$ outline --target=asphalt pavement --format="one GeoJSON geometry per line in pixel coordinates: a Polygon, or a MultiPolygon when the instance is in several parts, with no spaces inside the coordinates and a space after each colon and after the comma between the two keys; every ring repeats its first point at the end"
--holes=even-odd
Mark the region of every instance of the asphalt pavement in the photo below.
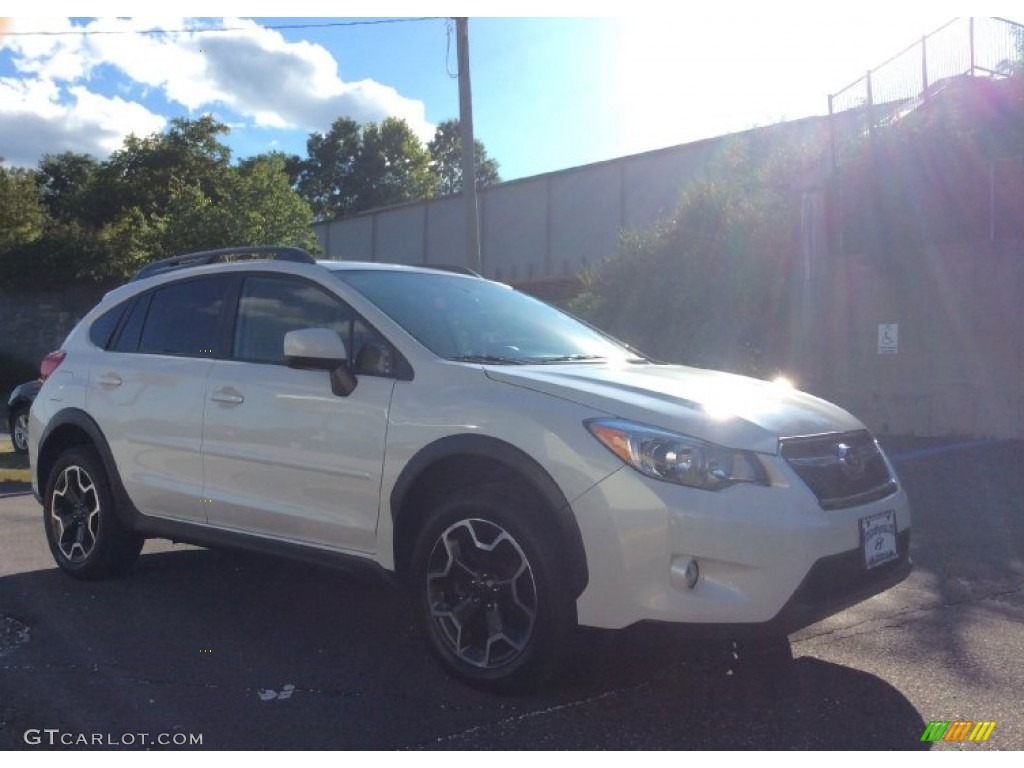
{"type": "Polygon", "coordinates": [[[243,554],[151,541],[131,576],[117,581],[78,583],[56,570],[43,538],[41,509],[23,484],[0,484],[0,749],[445,749],[917,749],[1024,750],[1024,513],[1024,443],[884,440],[912,499],[914,572],[907,581],[888,592],[796,634],[787,645],[696,641],[670,625],[641,625],[617,632],[580,630],[563,666],[544,692],[512,697],[487,694],[461,685],[440,671],[417,636],[400,593],[375,578],[243,554]],[[921,736],[931,721],[996,721],[988,742],[921,742],[921,736]]]}

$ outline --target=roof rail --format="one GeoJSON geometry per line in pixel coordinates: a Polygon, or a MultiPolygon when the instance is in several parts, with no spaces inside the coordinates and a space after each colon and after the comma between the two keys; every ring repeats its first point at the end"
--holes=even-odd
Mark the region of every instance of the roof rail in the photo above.
{"type": "Polygon", "coordinates": [[[300,248],[284,246],[236,246],[175,256],[150,263],[133,275],[130,282],[179,269],[219,262],[242,260],[246,257],[314,264],[315,260],[309,253],[300,248]],[[241,258],[229,258],[235,256],[241,258]]]}

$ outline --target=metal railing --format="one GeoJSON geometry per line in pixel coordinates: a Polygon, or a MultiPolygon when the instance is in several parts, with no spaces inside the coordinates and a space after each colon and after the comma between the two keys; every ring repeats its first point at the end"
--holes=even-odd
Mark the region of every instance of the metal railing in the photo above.
{"type": "Polygon", "coordinates": [[[1002,18],[971,18],[954,19],[873,69],[854,82],[828,97],[832,162],[834,169],[871,133],[911,112],[956,79],[963,76],[999,78],[1008,76],[1024,65],[1024,25],[1002,18]]]}

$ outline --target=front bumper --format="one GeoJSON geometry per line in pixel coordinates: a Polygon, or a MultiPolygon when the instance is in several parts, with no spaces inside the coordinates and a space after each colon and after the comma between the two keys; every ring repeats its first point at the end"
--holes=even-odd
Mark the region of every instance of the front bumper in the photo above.
{"type": "Polygon", "coordinates": [[[865,571],[862,553],[859,549],[822,558],[816,562],[790,599],[773,619],[763,624],[753,624],[743,627],[752,634],[790,634],[887,590],[904,580],[912,571],[912,561],[909,554],[910,528],[900,531],[897,537],[898,559],[865,571]]]}
{"type": "Polygon", "coordinates": [[[628,467],[621,469],[572,503],[588,555],[589,583],[577,603],[580,624],[615,629],[646,620],[686,623],[701,632],[743,634],[789,634],[894,586],[910,572],[910,509],[902,488],[887,497],[851,509],[823,510],[807,488],[782,461],[770,465],[771,486],[738,485],[720,492],[694,490],[646,478],[628,467]],[[896,516],[898,558],[870,569],[865,566],[860,533],[860,519],[891,510],[896,516]],[[700,577],[692,589],[679,579],[680,565],[692,559],[699,567],[700,577]]]}

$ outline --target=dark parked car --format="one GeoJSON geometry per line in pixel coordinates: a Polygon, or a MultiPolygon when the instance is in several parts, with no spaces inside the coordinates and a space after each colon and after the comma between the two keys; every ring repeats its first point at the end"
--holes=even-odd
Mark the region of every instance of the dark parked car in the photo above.
{"type": "Polygon", "coordinates": [[[28,415],[33,402],[40,389],[42,382],[38,380],[32,380],[18,386],[12,391],[8,400],[8,426],[13,446],[17,453],[26,453],[28,449],[28,415]]]}

